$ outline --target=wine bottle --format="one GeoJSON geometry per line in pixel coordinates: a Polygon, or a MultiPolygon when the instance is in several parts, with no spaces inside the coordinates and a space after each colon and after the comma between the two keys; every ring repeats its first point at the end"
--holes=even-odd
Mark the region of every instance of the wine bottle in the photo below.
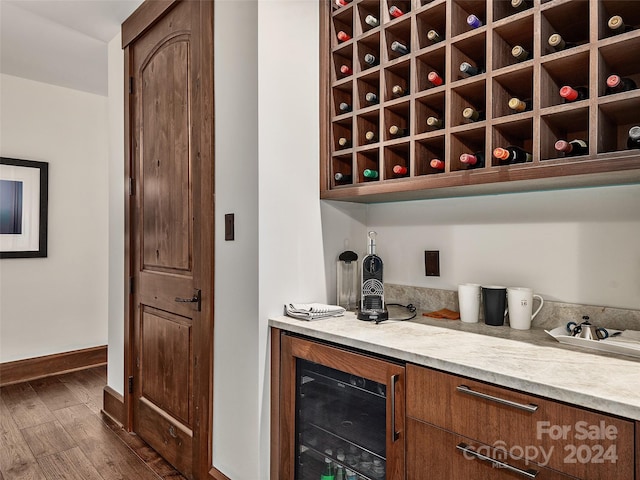
{"type": "Polygon", "coordinates": [[[640,149],[640,126],[634,126],[630,128],[627,141],[627,149],[640,149]]]}
{"type": "Polygon", "coordinates": [[[434,86],[438,86],[443,85],[444,81],[442,77],[436,72],[432,71],[428,74],[427,78],[434,86]]]}
{"type": "Polygon", "coordinates": [[[511,5],[515,10],[519,11],[523,11],[532,7],[532,2],[529,0],[511,0],[511,5]]]}
{"type": "Polygon", "coordinates": [[[510,109],[517,113],[532,110],[532,103],[531,99],[522,100],[516,97],[514,97],[509,100],[508,105],[510,109]]]}
{"type": "Polygon", "coordinates": [[[468,76],[474,76],[485,72],[484,68],[480,67],[476,67],[465,61],[461,63],[459,68],[461,73],[462,73],[468,76]]]}
{"type": "Polygon", "coordinates": [[[335,480],[335,474],[331,459],[329,457],[325,457],[324,463],[325,461],[324,467],[321,473],[320,480],[335,480]]]}
{"type": "Polygon", "coordinates": [[[365,101],[372,105],[378,103],[378,97],[376,93],[372,92],[367,92],[365,96],[365,101]]]}
{"type": "Polygon", "coordinates": [[[377,141],[377,137],[374,131],[367,131],[365,134],[365,140],[370,143],[376,142],[377,141]]]}
{"type": "Polygon", "coordinates": [[[589,153],[588,145],[586,141],[576,139],[569,142],[563,140],[559,140],[555,143],[554,148],[559,152],[563,153],[565,157],[584,155],[589,153]]]}
{"type": "Polygon", "coordinates": [[[441,42],[443,39],[436,30],[432,29],[427,32],[427,39],[433,42],[434,43],[441,42]]]}
{"type": "Polygon", "coordinates": [[[465,119],[474,122],[485,120],[485,112],[476,110],[474,108],[468,107],[463,110],[462,114],[465,119]]]}
{"type": "Polygon", "coordinates": [[[365,23],[372,27],[376,27],[379,26],[379,21],[375,16],[368,14],[365,18],[365,23]]]}
{"type": "Polygon", "coordinates": [[[483,26],[483,24],[482,20],[475,15],[473,14],[472,14],[467,17],[467,23],[470,27],[475,28],[479,28],[483,26]]]}
{"type": "Polygon", "coordinates": [[[443,121],[440,119],[434,116],[429,116],[426,121],[426,122],[429,127],[436,128],[442,128],[443,126],[443,121]]]}
{"type": "Polygon", "coordinates": [[[336,470],[335,479],[336,480],[346,480],[345,474],[345,470],[343,466],[342,465],[338,465],[336,470]]]}
{"type": "Polygon", "coordinates": [[[342,102],[339,104],[339,108],[340,112],[345,113],[350,112],[352,108],[351,105],[346,102],[342,102]]]}
{"type": "Polygon", "coordinates": [[[338,140],[338,145],[342,148],[348,148],[352,145],[351,144],[350,140],[345,137],[340,137],[338,140]]]}
{"type": "Polygon", "coordinates": [[[344,64],[342,66],[341,64],[340,71],[341,73],[346,76],[350,75],[353,73],[352,69],[348,65],[344,64]]]}
{"type": "Polygon", "coordinates": [[[613,74],[608,77],[606,81],[607,87],[605,93],[607,95],[629,91],[637,88],[635,81],[629,78],[623,77],[618,76],[620,75],[613,74]]]}
{"type": "Polygon", "coordinates": [[[559,51],[577,46],[577,44],[575,43],[565,41],[560,34],[554,32],[548,39],[548,44],[552,47],[557,51],[559,51]]]}
{"type": "Polygon", "coordinates": [[[445,162],[442,160],[435,158],[430,161],[430,166],[433,168],[437,170],[444,171],[445,167],[445,162]]]}
{"type": "Polygon", "coordinates": [[[626,25],[624,21],[620,15],[614,15],[608,20],[607,24],[609,28],[613,34],[618,34],[627,32],[632,30],[635,28],[632,26],[626,25]]]}
{"type": "Polygon", "coordinates": [[[404,136],[408,134],[408,129],[400,127],[396,125],[392,125],[389,129],[389,134],[395,137],[399,137],[404,136]]]}
{"type": "Polygon", "coordinates": [[[345,480],[357,480],[357,474],[353,471],[349,469],[346,469],[345,476],[346,474],[345,480]]]}
{"type": "Polygon", "coordinates": [[[339,7],[347,6],[352,0],[335,0],[335,4],[339,7]]]}
{"type": "Polygon", "coordinates": [[[400,97],[405,95],[406,93],[405,89],[401,86],[399,85],[394,85],[392,88],[392,94],[396,97],[400,97]]]}
{"type": "Polygon", "coordinates": [[[372,66],[374,66],[378,64],[378,60],[375,55],[368,53],[364,55],[364,61],[367,65],[372,66]]]}
{"type": "Polygon", "coordinates": [[[409,53],[409,51],[408,47],[404,44],[398,41],[394,41],[391,45],[390,49],[399,55],[404,55],[409,53]]]}
{"type": "Polygon", "coordinates": [[[340,182],[349,183],[353,180],[351,175],[346,175],[339,172],[334,175],[334,179],[336,182],[340,182]]]}
{"type": "Polygon", "coordinates": [[[567,102],[571,102],[583,100],[589,98],[589,91],[587,87],[578,86],[580,87],[563,86],[559,92],[560,96],[567,102]]]}
{"type": "Polygon", "coordinates": [[[523,62],[532,58],[531,53],[519,45],[517,45],[512,48],[511,53],[514,58],[519,62],[523,62]]]}
{"type": "Polygon", "coordinates": [[[338,41],[345,42],[351,39],[352,38],[350,35],[343,31],[339,31],[337,34],[338,41]]]}
{"type": "Polygon", "coordinates": [[[389,12],[392,17],[397,18],[403,15],[404,13],[403,11],[396,6],[392,6],[389,8],[389,12]]]}
{"type": "Polygon", "coordinates": [[[400,176],[405,175],[408,173],[408,170],[406,166],[400,165],[398,164],[393,167],[393,173],[400,176]]]}
{"type": "Polygon", "coordinates": [[[479,151],[473,154],[465,153],[461,154],[460,158],[460,162],[466,165],[468,169],[482,168],[485,164],[485,159],[484,152],[479,151]]]}
{"type": "Polygon", "coordinates": [[[369,169],[365,169],[363,173],[363,175],[365,178],[372,179],[377,179],[379,176],[379,174],[377,170],[369,169]]]}
{"type": "Polygon", "coordinates": [[[509,164],[518,163],[533,162],[533,156],[528,152],[521,148],[517,146],[508,146],[503,148],[499,147],[494,149],[493,153],[494,157],[498,159],[501,164],[509,164]]]}

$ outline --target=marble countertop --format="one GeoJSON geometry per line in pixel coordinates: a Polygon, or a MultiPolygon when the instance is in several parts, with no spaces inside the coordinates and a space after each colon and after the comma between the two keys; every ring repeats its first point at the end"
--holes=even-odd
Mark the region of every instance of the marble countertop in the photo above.
{"type": "MultiPolygon", "coordinates": [[[[354,313],[348,312],[343,316],[310,322],[283,316],[269,319],[270,326],[334,343],[437,369],[564,402],[640,421],[640,359],[619,355],[603,354],[560,344],[541,329],[536,328],[526,331],[513,330],[507,326],[493,327],[482,324],[466,324],[459,321],[441,320],[420,316],[411,321],[389,321],[378,324],[358,320],[354,313]]],[[[402,318],[406,311],[396,314],[391,310],[391,317],[402,318]]]]}

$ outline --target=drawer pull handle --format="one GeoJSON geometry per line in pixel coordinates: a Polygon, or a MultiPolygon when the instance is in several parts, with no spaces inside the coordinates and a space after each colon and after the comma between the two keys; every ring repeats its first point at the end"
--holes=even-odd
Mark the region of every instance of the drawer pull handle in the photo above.
{"type": "Polygon", "coordinates": [[[456,387],[459,392],[475,396],[519,409],[532,413],[538,410],[538,406],[534,404],[523,404],[504,399],[487,394],[472,390],[472,389],[465,385],[460,385],[456,387]]]}
{"type": "Polygon", "coordinates": [[[466,454],[469,454],[476,458],[480,460],[489,462],[500,468],[504,468],[505,469],[521,475],[528,478],[536,478],[539,472],[537,470],[533,469],[524,470],[511,465],[507,463],[501,461],[482,454],[474,450],[468,445],[464,443],[460,443],[455,447],[460,450],[466,454]]]}
{"type": "Polygon", "coordinates": [[[396,412],[395,405],[396,401],[395,396],[396,384],[399,378],[399,375],[395,374],[391,376],[391,423],[392,441],[395,442],[399,437],[399,432],[396,431],[396,427],[395,420],[396,412]]]}

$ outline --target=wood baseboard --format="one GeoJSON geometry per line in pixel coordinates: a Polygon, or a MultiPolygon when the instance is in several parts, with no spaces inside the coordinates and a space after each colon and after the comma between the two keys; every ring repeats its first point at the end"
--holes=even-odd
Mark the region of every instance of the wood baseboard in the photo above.
{"type": "Polygon", "coordinates": [[[103,392],[103,413],[109,416],[110,418],[121,426],[125,425],[125,410],[124,397],[112,388],[109,386],[105,386],[103,392]]]}
{"type": "Polygon", "coordinates": [[[107,345],[95,347],[50,355],[2,363],[0,365],[0,386],[4,386],[28,381],[36,379],[90,368],[107,364],[107,345]]]}

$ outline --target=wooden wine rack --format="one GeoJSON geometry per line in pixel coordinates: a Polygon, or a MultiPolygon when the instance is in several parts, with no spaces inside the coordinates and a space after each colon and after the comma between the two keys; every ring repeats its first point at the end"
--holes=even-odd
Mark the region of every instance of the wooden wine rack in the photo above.
{"type": "Polygon", "coordinates": [[[633,79],[640,87],[640,28],[613,36],[606,25],[611,15],[621,15],[627,25],[640,25],[640,2],[636,0],[532,0],[526,10],[516,11],[508,0],[356,0],[339,8],[334,1],[321,0],[321,198],[368,202],[595,185],[631,183],[640,181],[640,150],[626,150],[628,128],[640,124],[640,89],[605,96],[606,78],[613,73],[633,79]],[[492,155],[494,147],[517,145],[532,153],[534,162],[501,166],[492,155]],[[553,146],[557,139],[587,139],[589,154],[565,158],[558,155],[553,146]],[[587,86],[590,98],[565,104],[558,91],[564,85],[587,86]],[[484,151],[487,161],[483,168],[470,169],[458,159],[462,153],[484,151]],[[532,110],[514,114],[508,107],[510,97],[532,99],[532,110]],[[558,52],[550,47],[546,39],[555,32],[576,46],[558,52]],[[461,114],[467,106],[486,111],[486,120],[469,124],[461,114]],[[464,78],[458,68],[462,61],[485,68],[486,73],[464,78]],[[531,52],[531,59],[519,63],[510,53],[516,44],[531,52]],[[395,40],[409,46],[410,53],[400,56],[390,48],[395,40]],[[387,131],[392,124],[409,130],[407,136],[394,138],[387,131]],[[441,75],[445,84],[436,87],[426,79],[432,69],[441,75]],[[430,114],[443,119],[444,127],[436,130],[425,123],[430,114]],[[473,13],[485,22],[481,28],[470,28],[465,20],[473,13]],[[434,170],[429,163],[434,157],[445,161],[445,171],[434,170]],[[434,44],[427,37],[427,32],[434,28],[444,40],[434,44]],[[365,99],[366,92],[375,92],[380,102],[371,106],[365,99]],[[407,94],[398,98],[390,91],[395,84],[403,87],[407,94]],[[395,164],[407,167],[407,174],[398,176],[392,171],[395,164]],[[371,67],[363,59],[368,52],[380,61],[371,67]],[[380,172],[376,180],[364,177],[365,168],[380,172]],[[405,13],[394,19],[388,11],[394,5],[405,13]],[[368,14],[380,20],[375,28],[364,21],[368,14]],[[337,39],[337,32],[344,31],[352,38],[343,42],[337,39]],[[351,141],[346,149],[337,144],[341,136],[351,141]],[[343,101],[353,108],[344,114],[338,108],[343,101]],[[375,142],[365,140],[366,131],[376,132],[375,142]],[[335,181],[335,173],[345,174],[349,181],[335,181]],[[341,71],[342,64],[353,71],[345,75],[341,71]]]}

